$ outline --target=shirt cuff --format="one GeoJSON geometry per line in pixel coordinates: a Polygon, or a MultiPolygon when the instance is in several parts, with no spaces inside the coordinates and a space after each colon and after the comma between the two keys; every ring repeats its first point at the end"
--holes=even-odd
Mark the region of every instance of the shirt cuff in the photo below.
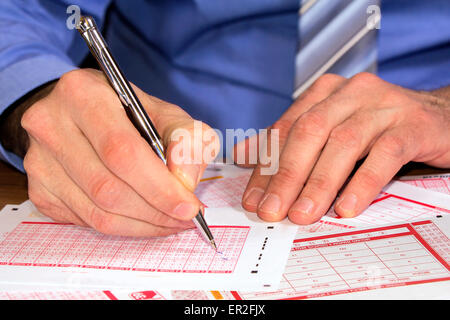
{"type": "MultiPolygon", "coordinates": [[[[28,93],[46,83],[59,78],[65,73],[78,68],[71,63],[63,58],[49,55],[40,56],[20,61],[0,71],[0,114],[4,112],[9,106],[28,93]]],[[[12,153],[6,151],[0,144],[0,159],[4,160],[8,162],[20,171],[24,172],[23,163],[23,159],[12,153]]]]}
{"type": "Polygon", "coordinates": [[[25,173],[25,170],[23,166],[23,159],[15,154],[7,151],[0,145],[0,160],[7,162],[14,167],[23,173],[25,173]]]}

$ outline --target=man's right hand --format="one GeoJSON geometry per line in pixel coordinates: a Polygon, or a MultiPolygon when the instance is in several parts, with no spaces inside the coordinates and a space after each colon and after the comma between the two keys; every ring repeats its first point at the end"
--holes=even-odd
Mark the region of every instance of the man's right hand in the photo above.
{"type": "MultiPolygon", "coordinates": [[[[167,148],[168,166],[164,165],[130,122],[118,98],[100,71],[81,69],[63,75],[49,94],[31,106],[22,117],[22,125],[29,135],[29,146],[23,163],[28,177],[29,197],[39,211],[57,221],[92,227],[101,233],[128,236],[159,236],[171,234],[193,227],[191,220],[199,211],[201,204],[193,192],[208,162],[215,158],[219,145],[218,137],[209,133],[209,141],[194,134],[194,120],[180,108],[152,97],[135,87],[135,91],[160,134],[167,148]],[[180,129],[190,134],[191,146],[207,147],[211,152],[202,156],[202,162],[191,164],[174,161],[170,151],[175,150],[178,142],[173,140],[173,133],[180,129]]],[[[212,131],[207,125],[202,124],[202,132],[212,131]]],[[[192,149],[183,151],[187,155],[194,153],[192,149]]]]}

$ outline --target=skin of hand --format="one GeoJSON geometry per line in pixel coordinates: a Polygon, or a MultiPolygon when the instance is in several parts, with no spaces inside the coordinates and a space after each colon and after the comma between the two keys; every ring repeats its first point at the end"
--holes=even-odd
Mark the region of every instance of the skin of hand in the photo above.
{"type": "MultiPolygon", "coordinates": [[[[304,92],[269,130],[277,129],[279,137],[279,154],[276,174],[262,175],[260,170],[269,164],[257,164],[244,193],[242,203],[246,210],[257,213],[260,218],[267,221],[279,221],[288,216],[292,222],[303,225],[316,222],[328,211],[340,190],[342,191],[335,205],[334,211],[343,218],[355,217],[367,208],[381,190],[395,175],[402,166],[411,161],[422,162],[432,166],[450,168],[450,87],[431,92],[414,91],[391,84],[370,73],[360,73],[349,79],[337,75],[327,74],[318,79],[309,89],[304,92]],[[349,179],[358,161],[363,163],[349,179]]],[[[241,152],[248,153],[255,144],[252,137],[235,146],[235,155],[241,152]]]]}
{"type": "MultiPolygon", "coordinates": [[[[90,227],[105,234],[128,236],[162,236],[172,234],[194,226],[192,220],[203,206],[193,193],[208,162],[214,158],[219,146],[218,137],[212,137],[210,141],[203,141],[202,136],[193,137],[195,120],[180,108],[150,96],[133,85],[136,93],[162,138],[167,150],[167,167],[157,156],[131,123],[117,96],[101,72],[87,68],[66,73],[57,82],[49,94],[35,103],[22,115],[21,124],[28,134],[29,139],[24,165],[27,174],[29,197],[39,211],[57,221],[90,227]],[[180,142],[173,139],[172,134],[180,128],[192,135],[192,139],[201,139],[191,145],[210,146],[211,159],[203,158],[201,163],[182,163],[172,161],[171,152],[180,142]]],[[[209,130],[208,125],[202,124],[202,130],[209,130]]],[[[190,150],[184,150],[187,158],[190,150]]]]}

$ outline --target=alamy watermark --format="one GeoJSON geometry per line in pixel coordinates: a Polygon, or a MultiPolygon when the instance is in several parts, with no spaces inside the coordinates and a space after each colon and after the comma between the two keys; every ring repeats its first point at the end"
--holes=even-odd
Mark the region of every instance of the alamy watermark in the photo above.
{"type": "Polygon", "coordinates": [[[376,5],[371,5],[367,7],[366,13],[369,15],[366,21],[366,25],[369,30],[377,29],[378,31],[381,27],[381,10],[380,6],[376,5]]]}
{"type": "Polygon", "coordinates": [[[171,162],[178,165],[199,165],[216,161],[223,161],[240,165],[254,165],[259,164],[261,167],[261,175],[270,175],[274,174],[278,171],[279,145],[279,129],[248,129],[244,131],[243,129],[225,129],[225,137],[220,130],[214,129],[204,125],[201,121],[194,120],[193,128],[188,129],[182,128],[175,129],[172,134],[170,140],[172,147],[168,150],[169,154],[167,155],[171,162]],[[237,143],[247,143],[246,147],[235,147],[237,143]],[[224,154],[224,150],[228,151],[228,156],[224,154]]]}
{"type": "Polygon", "coordinates": [[[79,24],[81,16],[81,10],[79,6],[75,5],[69,5],[66,10],[66,13],[69,15],[67,19],[66,20],[66,27],[70,30],[71,30],[75,29],[78,24],[79,24]]]}

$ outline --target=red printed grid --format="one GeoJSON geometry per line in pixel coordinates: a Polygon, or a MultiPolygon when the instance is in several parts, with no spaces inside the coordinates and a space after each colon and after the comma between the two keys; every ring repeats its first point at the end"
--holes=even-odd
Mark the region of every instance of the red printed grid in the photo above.
{"type": "Polygon", "coordinates": [[[429,243],[433,250],[437,252],[447,263],[450,263],[450,243],[449,239],[435,224],[431,223],[424,224],[414,224],[414,228],[421,237],[428,243],[429,243]]]}
{"type": "Polygon", "coordinates": [[[427,189],[447,194],[450,194],[450,178],[430,178],[428,179],[406,180],[402,180],[403,183],[405,183],[418,187],[425,189],[427,189]]]}
{"type": "Polygon", "coordinates": [[[309,225],[302,225],[298,226],[298,233],[305,233],[322,232],[339,230],[346,229],[351,229],[355,227],[347,225],[346,225],[324,220],[319,220],[319,221],[313,224],[309,225]]]}
{"type": "MultiPolygon", "coordinates": [[[[385,194],[373,202],[368,209],[367,209],[361,214],[353,219],[368,225],[378,225],[394,223],[416,221],[416,220],[433,218],[437,215],[448,213],[448,210],[432,206],[412,200],[389,194],[385,194]]],[[[336,218],[340,218],[333,211],[329,214],[336,218]]]]}
{"type": "Polygon", "coordinates": [[[247,237],[250,228],[230,226],[224,227],[210,227],[220,251],[226,253],[226,258],[212,250],[195,229],[167,237],[155,238],[130,238],[104,235],[87,228],[83,228],[68,224],[23,222],[14,229],[0,244],[0,265],[25,266],[68,267],[161,272],[212,273],[232,273],[235,267],[247,237]]]}
{"type": "Polygon", "coordinates": [[[385,228],[378,228],[362,232],[358,231],[299,240],[295,241],[278,291],[274,292],[240,293],[234,292],[235,298],[240,299],[300,299],[340,294],[386,287],[401,286],[421,283],[450,280],[450,271],[446,260],[431,249],[440,245],[443,240],[440,235],[434,236],[435,226],[430,223],[420,227],[420,235],[432,242],[425,242],[416,236],[416,231],[406,224],[401,227],[385,228]]]}
{"type": "Polygon", "coordinates": [[[202,182],[199,184],[195,192],[197,196],[207,207],[214,208],[234,206],[240,205],[242,197],[249,179],[249,174],[245,174],[235,178],[223,178],[219,180],[214,180],[202,182]]]}

